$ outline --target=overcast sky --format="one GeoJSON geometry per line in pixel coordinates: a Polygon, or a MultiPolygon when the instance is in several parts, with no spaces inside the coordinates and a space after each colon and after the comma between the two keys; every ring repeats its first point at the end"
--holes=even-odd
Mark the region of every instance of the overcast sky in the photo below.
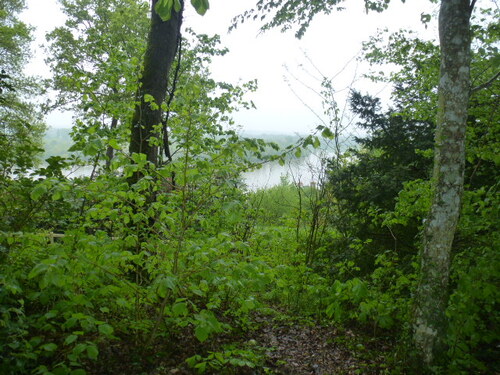
{"type": "MultiPolygon", "coordinates": [[[[437,12],[436,5],[424,0],[406,0],[406,4],[393,0],[389,10],[381,14],[371,13],[367,15],[361,0],[346,2],[347,10],[326,16],[320,15],[316,17],[302,40],[296,40],[292,31],[284,34],[276,30],[259,35],[259,22],[246,22],[230,34],[226,33],[233,17],[251,8],[257,0],[210,0],[211,7],[204,17],[197,15],[188,3],[183,26],[193,28],[196,32],[221,35],[222,45],[230,48],[230,53],[214,60],[212,71],[215,79],[235,83],[255,79],[259,82],[259,91],[249,96],[257,106],[257,110],[241,112],[234,117],[245,130],[264,132],[306,132],[318,125],[319,121],[310,109],[321,114],[321,99],[305,86],[319,89],[316,68],[326,77],[335,77],[333,84],[338,94],[337,100],[342,106],[348,88],[355,77],[359,77],[353,86],[363,91],[379,92],[383,87],[376,87],[359,78],[368,67],[352,59],[360,52],[362,42],[366,40],[378,30],[386,27],[393,31],[403,28],[409,28],[417,31],[427,38],[437,38],[436,22],[432,23],[426,30],[419,20],[422,12],[437,12]],[[298,77],[306,86],[295,81],[293,76],[298,77]],[[295,95],[287,82],[291,82],[295,95]],[[315,69],[308,60],[314,63],[315,69]]],[[[28,9],[21,15],[24,21],[36,27],[35,57],[27,69],[29,73],[47,77],[51,74],[43,61],[43,53],[37,46],[45,42],[45,33],[64,23],[64,15],[60,12],[57,0],[27,0],[28,9]]],[[[48,116],[47,121],[51,127],[70,127],[72,115],[56,113],[48,116]]],[[[380,94],[387,97],[390,87],[380,94]]]]}

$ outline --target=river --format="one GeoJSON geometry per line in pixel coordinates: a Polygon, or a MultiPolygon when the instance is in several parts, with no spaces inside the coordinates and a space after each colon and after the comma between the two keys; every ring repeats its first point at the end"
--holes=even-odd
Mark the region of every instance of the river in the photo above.
{"type": "Polygon", "coordinates": [[[299,159],[294,159],[287,162],[283,167],[276,162],[264,164],[260,169],[242,174],[243,180],[250,190],[255,190],[272,187],[280,184],[281,180],[285,177],[290,182],[305,186],[317,183],[320,179],[322,173],[321,162],[321,157],[311,153],[309,156],[299,159]]]}
{"type": "MultiPolygon", "coordinates": [[[[306,157],[298,159],[294,159],[287,161],[285,165],[281,166],[278,162],[272,162],[266,163],[259,169],[252,171],[243,173],[242,176],[243,181],[250,190],[254,191],[260,189],[269,188],[280,184],[281,180],[285,177],[289,181],[303,186],[307,186],[318,182],[321,174],[321,156],[311,154],[306,157]]],[[[89,176],[92,171],[92,166],[86,166],[82,167],[78,167],[65,171],[65,176],[70,177],[89,176]]]]}

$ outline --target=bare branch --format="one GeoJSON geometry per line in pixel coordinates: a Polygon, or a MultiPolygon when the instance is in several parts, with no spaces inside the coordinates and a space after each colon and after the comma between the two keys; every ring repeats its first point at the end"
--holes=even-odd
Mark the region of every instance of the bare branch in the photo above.
{"type": "Polygon", "coordinates": [[[498,71],[495,75],[486,82],[471,89],[471,94],[475,93],[490,86],[495,80],[499,78],[500,74],[500,71],[498,71]]]}
{"type": "Polygon", "coordinates": [[[475,6],[477,0],[472,0],[470,6],[469,11],[470,9],[470,12],[471,14],[475,6]]]}

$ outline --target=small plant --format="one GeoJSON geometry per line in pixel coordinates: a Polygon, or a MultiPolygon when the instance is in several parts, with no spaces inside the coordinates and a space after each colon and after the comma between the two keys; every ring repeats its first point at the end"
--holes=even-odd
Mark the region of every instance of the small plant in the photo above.
{"type": "Polygon", "coordinates": [[[263,356],[254,350],[231,348],[227,348],[226,350],[219,352],[211,352],[205,357],[198,355],[193,356],[187,359],[186,362],[191,368],[196,369],[199,374],[203,374],[208,371],[217,373],[218,374],[241,374],[244,368],[253,369],[262,366],[263,360],[263,356]]]}

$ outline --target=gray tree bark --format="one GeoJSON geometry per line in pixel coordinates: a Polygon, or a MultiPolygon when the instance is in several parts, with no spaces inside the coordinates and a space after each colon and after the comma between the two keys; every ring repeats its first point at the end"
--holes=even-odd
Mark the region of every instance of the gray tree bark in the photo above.
{"type": "Polygon", "coordinates": [[[445,312],[448,302],[449,272],[452,244],[459,217],[464,177],[465,151],[465,136],[470,90],[470,16],[473,5],[467,0],[442,0],[439,16],[439,30],[441,53],[439,96],[433,179],[433,202],[425,224],[423,246],[421,254],[421,265],[420,278],[415,297],[414,334],[414,342],[420,356],[420,362],[428,371],[431,366],[445,362],[446,348],[445,342],[446,326],[445,312]]]}

